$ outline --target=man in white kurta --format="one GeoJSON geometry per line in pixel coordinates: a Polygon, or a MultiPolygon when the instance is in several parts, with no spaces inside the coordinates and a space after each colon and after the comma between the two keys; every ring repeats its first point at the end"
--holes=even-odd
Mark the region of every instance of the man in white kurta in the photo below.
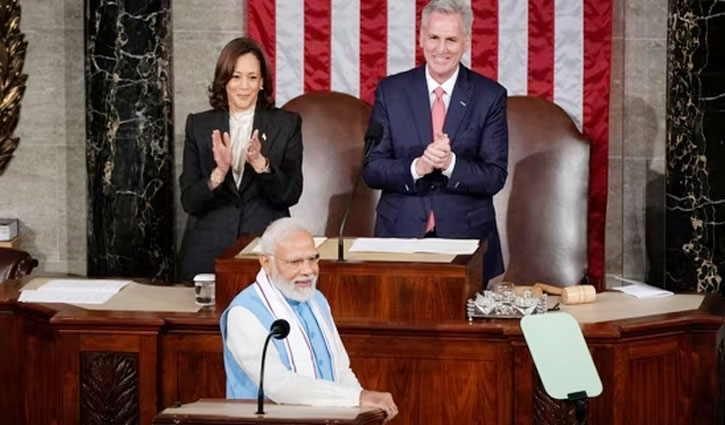
{"type": "Polygon", "coordinates": [[[279,318],[290,322],[290,333],[286,339],[280,340],[273,339],[275,349],[268,350],[265,377],[265,393],[271,400],[280,403],[326,406],[345,406],[378,407],[386,411],[389,420],[397,414],[397,408],[390,394],[363,390],[356,377],[350,368],[349,359],[338,333],[325,297],[315,289],[319,269],[318,265],[319,257],[311,234],[292,218],[282,218],[269,225],[262,238],[261,269],[254,283],[238,294],[223,314],[220,322],[224,344],[224,360],[227,377],[227,398],[255,399],[257,393],[261,360],[261,350],[272,323],[279,318]]]}

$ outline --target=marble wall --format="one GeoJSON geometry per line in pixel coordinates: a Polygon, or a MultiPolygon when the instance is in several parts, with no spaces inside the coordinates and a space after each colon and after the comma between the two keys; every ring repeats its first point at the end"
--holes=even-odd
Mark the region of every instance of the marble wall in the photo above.
{"type": "Polygon", "coordinates": [[[692,290],[725,293],[725,182],[725,82],[725,1],[713,0],[671,0],[670,5],[670,38],[668,69],[668,87],[669,99],[667,113],[668,130],[667,157],[668,161],[667,196],[667,268],[666,281],[667,287],[678,290],[692,290]]]}
{"type": "Polygon", "coordinates": [[[610,133],[609,184],[606,238],[606,269],[609,286],[621,285],[613,276],[618,276],[662,285],[664,278],[664,217],[665,131],[667,34],[667,2],[652,0],[614,0],[611,101],[610,106],[610,133]]]}
{"type": "Polygon", "coordinates": [[[85,13],[86,55],[86,162],[88,174],[88,274],[92,276],[139,276],[161,281],[173,280],[174,275],[174,197],[172,159],[173,155],[171,72],[171,0],[138,1],[134,0],[87,0],[85,13]]]}
{"type": "MultiPolygon", "coordinates": [[[[85,133],[83,66],[83,0],[20,0],[23,7],[22,28],[29,42],[25,71],[29,76],[17,133],[22,139],[15,158],[4,176],[0,177],[0,196],[8,202],[0,202],[0,216],[17,217],[21,219],[23,238],[21,246],[40,259],[40,270],[86,273],[86,182],[84,145],[85,133]]],[[[608,274],[646,280],[651,272],[653,282],[662,281],[664,274],[664,201],[667,6],[662,0],[614,0],[614,13],[610,131],[610,171],[606,249],[606,269],[608,274]]],[[[173,56],[172,60],[173,88],[175,215],[177,243],[182,233],[186,218],[180,206],[177,179],[180,172],[184,125],[187,113],[208,109],[207,92],[218,53],[226,42],[245,33],[244,0],[220,0],[216,1],[172,0],[173,56]]]]}
{"type": "Polygon", "coordinates": [[[20,137],[20,144],[5,174],[0,177],[0,217],[20,218],[21,248],[32,253],[40,261],[39,272],[69,272],[79,274],[86,274],[85,99],[83,61],[83,0],[19,0],[22,9],[20,28],[29,44],[24,69],[28,76],[27,89],[21,103],[21,113],[16,135],[20,137]]]}

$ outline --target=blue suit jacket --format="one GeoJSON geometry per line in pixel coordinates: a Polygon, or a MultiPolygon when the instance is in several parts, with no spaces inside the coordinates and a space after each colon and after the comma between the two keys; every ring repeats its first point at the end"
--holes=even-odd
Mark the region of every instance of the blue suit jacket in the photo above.
{"type": "Polygon", "coordinates": [[[377,208],[375,235],[383,237],[420,237],[424,235],[429,210],[435,211],[437,237],[488,239],[489,245],[485,259],[484,276],[486,280],[503,272],[503,266],[492,198],[503,186],[507,177],[508,137],[506,114],[506,90],[499,84],[461,65],[445,118],[444,131],[451,141],[451,147],[456,156],[456,162],[450,180],[438,170],[414,182],[410,169],[412,161],[421,155],[433,139],[430,106],[424,66],[385,78],[378,84],[371,122],[378,122],[384,129],[382,140],[367,158],[363,171],[364,179],[371,188],[381,189],[382,193],[377,208]]]}

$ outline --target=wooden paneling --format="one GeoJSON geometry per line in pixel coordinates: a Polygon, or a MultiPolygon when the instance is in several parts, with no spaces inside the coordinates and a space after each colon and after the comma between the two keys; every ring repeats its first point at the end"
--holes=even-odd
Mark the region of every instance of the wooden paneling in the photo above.
{"type": "MultiPolygon", "coordinates": [[[[146,425],[159,410],[179,402],[224,396],[225,379],[217,313],[206,311],[193,314],[122,312],[92,312],[69,306],[14,303],[18,290],[11,294],[4,283],[0,288],[0,335],[15,341],[0,340],[0,347],[9,347],[14,366],[0,365],[3,374],[20,378],[12,383],[0,382],[2,404],[16,400],[21,407],[12,423],[24,425],[67,425],[92,422],[86,414],[94,411],[94,418],[109,418],[129,403],[123,403],[121,378],[137,379],[138,422],[146,425]],[[94,393],[82,389],[83,382],[101,389],[106,401],[92,400],[94,393]]],[[[535,403],[548,403],[539,390],[535,371],[517,321],[482,320],[469,323],[463,320],[392,321],[371,317],[337,319],[337,324],[359,380],[367,388],[392,392],[401,410],[395,425],[452,423],[461,424],[533,425],[535,403]]],[[[597,425],[661,424],[718,424],[717,336],[723,325],[722,317],[698,311],[687,312],[584,325],[583,330],[604,386],[603,394],[590,402],[589,423],[597,425]]],[[[12,407],[0,421],[13,417],[12,407]]]]}
{"type": "MultiPolygon", "coordinates": [[[[24,414],[25,424],[29,425],[40,424],[52,424],[58,420],[61,411],[62,399],[61,381],[64,376],[59,373],[60,365],[63,358],[57,350],[57,341],[52,328],[44,318],[20,313],[17,317],[20,323],[19,330],[18,362],[16,366],[22,375],[18,386],[22,388],[23,400],[22,407],[24,414]]],[[[15,385],[19,381],[13,381],[10,385],[15,385]]]]}
{"type": "Polygon", "coordinates": [[[0,337],[0,411],[5,418],[11,423],[21,424],[20,420],[23,416],[22,413],[23,387],[16,384],[22,385],[20,378],[21,376],[19,368],[19,343],[20,341],[17,330],[15,316],[12,311],[4,311],[0,310],[0,329],[5,330],[0,337]]]}
{"type": "Polygon", "coordinates": [[[406,424],[438,423],[483,424],[511,424],[510,395],[512,391],[510,346],[505,340],[498,343],[479,338],[473,333],[469,337],[449,336],[444,332],[434,333],[423,332],[406,335],[387,335],[383,332],[361,335],[349,332],[343,327],[341,336],[351,358],[351,366],[364,388],[391,392],[399,407],[400,413],[396,422],[406,424]]]}
{"type": "Polygon", "coordinates": [[[681,404],[683,392],[682,385],[682,379],[686,372],[681,370],[687,366],[680,358],[680,345],[677,337],[671,337],[653,341],[645,341],[629,344],[627,348],[629,361],[627,378],[629,382],[625,413],[630,424],[635,425],[659,424],[664,425],[686,424],[685,418],[689,416],[684,413],[681,404]]]}
{"type": "Polygon", "coordinates": [[[184,334],[165,334],[162,339],[162,356],[163,360],[162,373],[162,407],[169,407],[178,402],[187,403],[203,398],[224,398],[226,394],[225,384],[226,376],[224,371],[221,336],[217,334],[192,333],[184,334]]]}

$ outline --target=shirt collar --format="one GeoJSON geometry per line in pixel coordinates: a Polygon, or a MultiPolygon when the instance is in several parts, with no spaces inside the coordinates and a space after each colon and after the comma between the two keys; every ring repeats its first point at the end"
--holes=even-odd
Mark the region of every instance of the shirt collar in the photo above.
{"type": "Polygon", "coordinates": [[[230,111],[230,118],[235,121],[247,121],[252,119],[254,115],[256,107],[251,107],[247,109],[239,112],[234,113],[230,111]]]}
{"type": "Polygon", "coordinates": [[[451,97],[460,69],[460,64],[456,69],[452,75],[447,80],[440,84],[431,76],[427,63],[425,67],[425,72],[428,91],[429,96],[438,86],[441,86],[444,90],[447,95],[451,97]]]}

